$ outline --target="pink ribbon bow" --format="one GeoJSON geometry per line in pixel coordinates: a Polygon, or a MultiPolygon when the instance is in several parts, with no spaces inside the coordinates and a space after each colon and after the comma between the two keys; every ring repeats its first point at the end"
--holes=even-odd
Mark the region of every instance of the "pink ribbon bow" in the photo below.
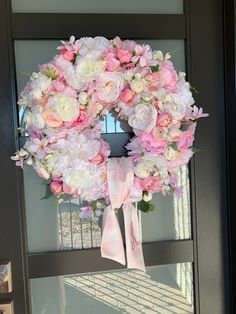
{"type": "Polygon", "coordinates": [[[107,166],[107,171],[108,189],[110,197],[110,203],[112,204],[105,209],[103,217],[103,232],[101,246],[101,253],[102,257],[108,258],[116,261],[124,265],[125,263],[125,256],[123,242],[120,228],[114,209],[118,209],[122,206],[124,218],[125,230],[126,251],[127,263],[127,267],[138,269],[145,271],[145,267],[142,248],[141,226],[138,217],[137,210],[133,205],[130,196],[130,191],[133,185],[134,178],[132,158],[128,157],[128,158],[123,157],[121,158],[109,158],[107,166]]]}

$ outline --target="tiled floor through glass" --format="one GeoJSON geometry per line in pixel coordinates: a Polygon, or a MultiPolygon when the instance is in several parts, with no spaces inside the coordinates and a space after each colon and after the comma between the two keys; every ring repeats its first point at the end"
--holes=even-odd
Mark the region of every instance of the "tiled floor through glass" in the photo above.
{"type": "Polygon", "coordinates": [[[65,289],[66,298],[70,308],[67,314],[90,313],[98,314],[125,313],[137,313],[180,314],[194,313],[192,303],[192,286],[191,279],[186,269],[191,268],[191,264],[176,264],[177,273],[173,276],[169,271],[169,279],[165,268],[166,266],[149,267],[148,274],[137,270],[107,272],[103,273],[96,273],[64,277],[65,289]],[[157,277],[153,278],[154,273],[157,277]]]}

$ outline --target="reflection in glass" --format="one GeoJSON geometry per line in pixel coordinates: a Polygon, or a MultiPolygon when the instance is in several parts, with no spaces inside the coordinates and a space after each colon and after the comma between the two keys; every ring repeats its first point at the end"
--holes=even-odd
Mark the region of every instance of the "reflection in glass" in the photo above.
{"type": "Polygon", "coordinates": [[[154,313],[177,314],[194,313],[193,302],[192,267],[191,263],[185,263],[160,266],[147,267],[147,273],[136,270],[127,270],[107,272],[90,273],[60,277],[35,279],[31,280],[31,286],[33,314],[51,314],[62,313],[66,314],[91,313],[105,313],[109,314],[114,313],[154,313]],[[56,287],[56,280],[58,280],[58,289],[54,290],[56,287]],[[59,303],[61,311],[57,312],[59,303]]]}

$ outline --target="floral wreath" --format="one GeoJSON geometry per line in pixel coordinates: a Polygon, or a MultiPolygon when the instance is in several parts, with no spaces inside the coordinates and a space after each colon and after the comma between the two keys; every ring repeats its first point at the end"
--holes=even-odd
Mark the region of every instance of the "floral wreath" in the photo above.
{"type": "Polygon", "coordinates": [[[47,187],[46,198],[53,194],[60,200],[66,195],[80,199],[87,204],[80,209],[80,218],[96,218],[103,213],[104,228],[102,242],[102,255],[116,260],[124,264],[124,255],[116,252],[122,251],[119,232],[113,210],[122,206],[125,215],[126,239],[128,266],[144,269],[140,244],[141,237],[136,208],[131,203],[136,202],[138,210],[146,212],[154,210],[154,206],[150,201],[153,193],[159,192],[165,195],[172,192],[179,197],[182,188],[177,185],[177,169],[188,163],[193,154],[193,145],[196,119],[208,116],[195,106],[189,84],[185,79],[185,73],[181,72],[177,74],[170,59],[171,54],[153,50],[147,45],[141,45],[131,40],[122,40],[118,37],[111,40],[101,37],[76,39],[72,35],[67,43],[62,40],[62,46],[58,47],[59,53],[48,63],[39,66],[39,73],[33,73],[22,94],[18,103],[24,110],[24,122],[29,136],[24,146],[12,157],[22,168],[24,163],[33,167],[39,176],[45,179],[47,187]],[[109,158],[111,152],[109,145],[101,136],[101,119],[109,113],[112,109],[116,111],[119,118],[127,121],[133,130],[134,136],[126,146],[129,157],[109,158]],[[139,253],[135,256],[136,246],[139,253]],[[128,251],[134,252],[132,257],[128,251]]]}

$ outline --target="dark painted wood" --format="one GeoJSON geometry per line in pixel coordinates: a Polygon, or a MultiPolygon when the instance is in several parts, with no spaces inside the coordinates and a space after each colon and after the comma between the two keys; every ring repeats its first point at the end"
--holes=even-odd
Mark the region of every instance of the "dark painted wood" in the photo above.
{"type": "Polygon", "coordinates": [[[135,39],[139,38],[152,39],[181,39],[185,38],[185,20],[184,15],[166,14],[93,14],[47,13],[13,13],[12,17],[13,39],[60,39],[67,38],[72,34],[77,38],[88,36],[90,37],[99,36],[103,36],[108,38],[112,38],[118,35],[122,38],[131,38],[135,39]]]}
{"type": "MultiPolygon", "coordinates": [[[[23,194],[20,186],[22,186],[20,170],[10,161],[9,157],[14,153],[16,145],[15,136],[15,130],[17,126],[16,116],[17,117],[15,102],[15,84],[14,65],[13,50],[11,38],[10,14],[10,9],[9,5],[10,1],[6,0],[0,0],[0,58],[1,62],[0,71],[0,115],[1,119],[0,126],[0,146],[1,154],[0,171],[1,175],[0,186],[0,260],[11,260],[12,268],[13,294],[16,314],[28,314],[29,308],[27,266],[25,243],[23,228],[22,223],[23,194]]],[[[3,300],[5,296],[3,295],[1,299],[3,300]]]]}
{"type": "Polygon", "coordinates": [[[197,131],[195,146],[202,150],[195,155],[191,168],[191,193],[193,212],[194,262],[197,299],[197,313],[206,314],[212,313],[221,314],[229,312],[228,253],[228,244],[226,240],[228,235],[227,214],[226,147],[224,93],[223,24],[222,0],[210,0],[202,2],[197,0],[185,1],[187,8],[187,63],[188,77],[191,83],[199,92],[195,97],[197,105],[202,106],[211,116],[205,121],[200,121],[197,131]]]}
{"type": "Polygon", "coordinates": [[[236,84],[235,75],[236,70],[235,65],[236,54],[235,56],[236,28],[235,30],[236,25],[235,21],[236,15],[236,2],[233,0],[224,0],[224,49],[225,69],[224,73],[225,77],[225,100],[226,120],[227,126],[226,130],[227,134],[227,156],[228,190],[228,205],[230,210],[229,213],[228,218],[230,234],[229,241],[230,241],[231,277],[229,280],[231,283],[231,312],[236,314],[236,258],[235,247],[236,231],[234,219],[234,213],[236,206],[236,200],[235,196],[236,186],[235,176],[236,172],[236,122],[236,105],[235,82],[236,84]]]}
{"type": "MultiPolygon", "coordinates": [[[[76,273],[80,273],[121,269],[125,268],[125,266],[107,259],[101,257],[100,248],[91,248],[93,249],[88,249],[68,251],[64,251],[30,254],[28,255],[29,271],[29,278],[38,278],[51,276],[66,275],[76,273]]],[[[187,262],[193,262],[193,245],[192,240],[183,240],[181,241],[161,241],[157,242],[143,243],[143,248],[146,266],[150,266],[168,264],[187,262]]]]}

